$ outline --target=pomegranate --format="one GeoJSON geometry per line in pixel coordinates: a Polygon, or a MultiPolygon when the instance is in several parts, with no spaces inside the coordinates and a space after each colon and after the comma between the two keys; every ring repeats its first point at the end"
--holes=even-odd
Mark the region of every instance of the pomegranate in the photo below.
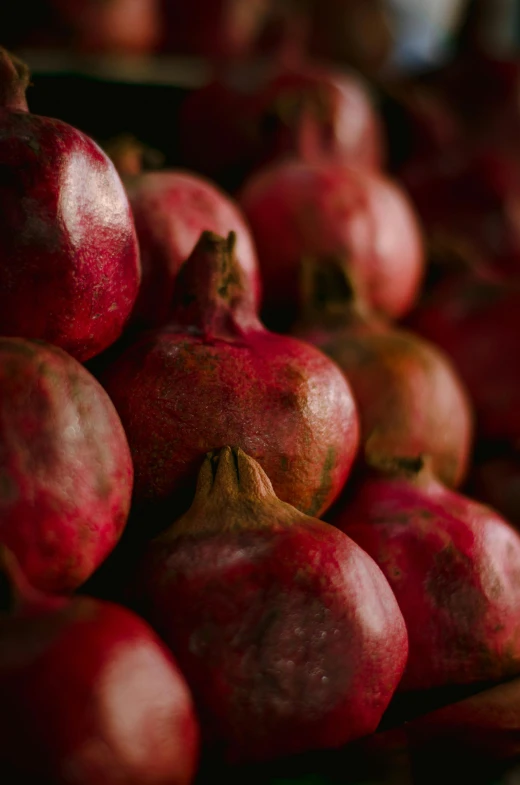
{"type": "Polygon", "coordinates": [[[166,323],[170,312],[174,286],[179,269],[192,252],[202,232],[206,230],[226,235],[230,231],[237,232],[236,254],[245,276],[245,283],[260,297],[260,283],[256,253],[249,230],[239,209],[227,196],[211,183],[191,173],[179,171],[161,171],[142,174],[125,181],[133,213],[140,246],[143,271],[142,285],[134,313],[135,322],[149,326],[160,326],[166,323]]]}
{"type": "Polygon", "coordinates": [[[520,529],[520,460],[516,452],[500,451],[501,454],[478,461],[473,468],[469,485],[470,491],[476,498],[498,510],[502,515],[516,527],[520,529]]]}
{"type": "Polygon", "coordinates": [[[291,316],[297,307],[298,277],[301,263],[305,258],[326,259],[332,256],[340,257],[346,265],[353,289],[376,311],[392,317],[403,316],[413,305],[422,278],[424,259],[419,228],[410,205],[398,187],[378,174],[331,162],[312,164],[289,160],[262,171],[247,184],[240,201],[252,228],[257,245],[265,290],[266,307],[291,316]]]}
{"type": "Polygon", "coordinates": [[[382,569],[394,592],[407,625],[411,654],[399,689],[416,690],[451,685],[497,681],[520,673],[520,535],[493,510],[446,488],[435,479],[430,469],[420,460],[401,459],[383,464],[384,472],[367,478],[354,492],[353,498],[338,511],[333,522],[363,548],[382,569]]]}
{"type": "Polygon", "coordinates": [[[377,75],[388,62],[395,44],[394,37],[386,3],[379,0],[307,0],[310,18],[308,47],[311,53],[325,59],[348,63],[357,67],[373,76],[377,75]]]}
{"type": "Polygon", "coordinates": [[[114,547],[126,523],[131,499],[133,471],[129,447],[120,421],[110,400],[101,386],[78,362],[57,347],[15,338],[0,338],[0,541],[13,551],[32,584],[48,592],[61,592],[74,589],[86,580],[114,547]]]}
{"type": "MultiPolygon", "coordinates": [[[[234,236],[224,239],[206,231],[179,274],[169,326],[144,335],[107,370],[103,382],[123,421],[135,464],[135,501],[157,510],[165,503],[167,515],[183,513],[192,501],[199,464],[205,453],[230,443],[241,447],[261,462],[281,499],[310,514],[322,514],[338,495],[346,481],[358,444],[358,420],[350,389],[337,366],[318,350],[295,339],[267,332],[256,315],[253,292],[244,286],[242,273],[234,257],[234,236]]],[[[152,516],[146,515],[147,527],[152,527],[152,516]]]]}
{"type": "Polygon", "coordinates": [[[376,564],[346,536],[325,523],[304,515],[275,496],[271,483],[259,464],[241,451],[225,447],[218,456],[207,456],[200,471],[196,496],[190,511],[148,546],[139,575],[139,588],[147,614],[174,652],[193,691],[208,743],[223,746],[230,760],[260,760],[312,749],[335,747],[374,731],[401,677],[407,659],[407,631],[393,595],[376,564]]]}
{"type": "Polygon", "coordinates": [[[487,258],[495,272],[508,276],[518,276],[520,268],[520,169],[517,161],[508,154],[491,148],[474,150],[466,144],[465,148],[455,146],[448,150],[442,149],[436,154],[412,161],[400,171],[400,178],[410,194],[424,224],[430,244],[436,247],[459,245],[467,255],[487,258]]]}
{"type": "Polygon", "coordinates": [[[463,137],[463,129],[459,118],[453,109],[430,85],[408,78],[402,78],[388,82],[381,86],[382,111],[385,123],[391,169],[398,170],[412,161],[424,163],[441,154],[446,155],[449,150],[458,145],[463,137]]]}
{"type": "Polygon", "coordinates": [[[190,95],[181,109],[180,130],[184,160],[195,169],[226,183],[230,187],[237,187],[254,168],[285,156],[298,153],[311,158],[327,155],[340,160],[352,161],[367,168],[378,169],[382,164],[384,156],[383,130],[364,83],[353,73],[330,70],[323,66],[302,63],[260,71],[246,69],[237,76],[236,71],[224,75],[190,95]]]}
{"type": "Polygon", "coordinates": [[[272,8],[274,0],[191,0],[187,3],[183,0],[162,0],[162,7],[166,32],[166,47],[173,52],[227,60],[244,57],[252,53],[272,8]]]}
{"type": "Polygon", "coordinates": [[[0,48],[0,334],[45,340],[62,347],[82,362],[99,353],[119,337],[135,302],[140,280],[138,246],[128,201],[119,177],[111,162],[91,139],[63,122],[30,114],[24,97],[29,74],[24,66],[0,48]]]}
{"type": "Polygon", "coordinates": [[[429,455],[434,473],[448,485],[455,487],[460,484],[468,468],[473,428],[472,414],[469,399],[448,358],[430,344],[409,332],[394,328],[376,317],[357,300],[350,288],[345,265],[340,260],[332,258],[328,260],[308,260],[303,266],[303,319],[295,330],[297,336],[315,345],[336,362],[347,377],[357,402],[361,425],[361,438],[365,459],[429,455]]]}
{"type": "Polygon", "coordinates": [[[0,728],[0,759],[3,777],[12,773],[17,783],[24,774],[34,783],[49,779],[55,785],[189,785],[195,773],[198,751],[198,727],[189,690],[170,653],[143,620],[122,607],[79,596],[71,600],[45,597],[32,590],[11,565],[8,578],[5,565],[0,593],[0,728]]]}
{"type": "Polygon", "coordinates": [[[475,277],[461,277],[438,287],[413,315],[409,322],[413,329],[440,346],[450,356],[467,387],[476,409],[478,427],[482,436],[516,446],[520,439],[520,413],[517,403],[520,387],[520,368],[511,360],[517,353],[517,336],[520,330],[520,291],[517,286],[508,286],[475,277]]]}
{"type": "Polygon", "coordinates": [[[409,742],[415,748],[432,745],[438,752],[442,745],[447,745],[460,754],[461,750],[467,749],[473,754],[490,756],[496,768],[496,761],[500,759],[516,759],[520,752],[518,720],[520,703],[520,679],[495,686],[478,694],[444,707],[421,717],[405,726],[409,742]]]}
{"type": "Polygon", "coordinates": [[[152,52],[158,47],[162,38],[162,21],[160,11],[160,0],[50,0],[50,6],[55,10],[64,29],[64,36],[66,43],[81,51],[121,54],[140,54],[152,52]]]}

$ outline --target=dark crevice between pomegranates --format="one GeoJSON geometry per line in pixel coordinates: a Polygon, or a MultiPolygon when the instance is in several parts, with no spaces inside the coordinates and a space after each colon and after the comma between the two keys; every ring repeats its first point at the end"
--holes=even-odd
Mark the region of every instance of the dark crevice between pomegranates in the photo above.
{"type": "Polygon", "coordinates": [[[3,565],[0,562],[0,613],[11,613],[16,608],[16,593],[13,587],[12,582],[3,565]]]}
{"type": "Polygon", "coordinates": [[[402,476],[412,478],[417,476],[429,467],[430,461],[424,456],[380,456],[370,452],[368,439],[365,454],[365,462],[369,468],[388,474],[396,476],[402,476]]]}

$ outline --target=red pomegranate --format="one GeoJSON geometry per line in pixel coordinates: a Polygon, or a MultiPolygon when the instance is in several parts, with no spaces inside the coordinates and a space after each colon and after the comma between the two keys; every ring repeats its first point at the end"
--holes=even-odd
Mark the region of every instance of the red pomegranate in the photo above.
{"type": "Polygon", "coordinates": [[[403,316],[413,305],[422,277],[424,260],[420,231],[410,204],[397,186],[379,174],[332,162],[311,164],[294,160],[281,163],[259,173],[245,186],[240,202],[251,225],[258,249],[266,306],[276,312],[292,314],[297,306],[300,269],[303,260],[310,258],[318,261],[337,257],[346,265],[352,288],[376,311],[392,317],[403,316]]]}
{"type": "Polygon", "coordinates": [[[436,755],[447,747],[451,758],[455,752],[460,757],[461,751],[469,753],[473,762],[483,757],[497,766],[497,761],[501,761],[516,759],[520,752],[520,746],[518,736],[518,712],[520,704],[520,679],[515,679],[482,691],[477,694],[424,715],[405,725],[404,729],[406,733],[408,743],[416,750],[431,747],[436,755]]]}
{"type": "Polygon", "coordinates": [[[318,65],[301,63],[265,71],[246,70],[238,76],[235,71],[190,94],[181,110],[181,143],[185,160],[193,168],[226,183],[230,187],[237,187],[253,169],[279,158],[298,153],[312,158],[327,155],[339,160],[352,161],[366,168],[377,169],[383,164],[384,147],[382,127],[364,83],[354,73],[335,71],[318,65]]]}
{"type": "Polygon", "coordinates": [[[520,367],[510,359],[516,356],[518,335],[520,331],[520,291],[517,286],[507,286],[476,278],[461,277],[438,287],[411,317],[409,323],[414,330],[438,345],[449,355],[467,387],[476,410],[478,427],[482,436],[516,446],[520,438],[520,413],[517,403],[520,387],[520,367]]]}
{"type": "Polygon", "coordinates": [[[443,248],[455,245],[463,249],[468,256],[487,259],[495,272],[508,276],[518,276],[520,269],[520,226],[518,218],[520,210],[520,169],[517,161],[506,153],[492,148],[473,150],[467,143],[465,147],[457,146],[411,162],[401,170],[399,176],[412,198],[424,225],[430,245],[443,248]]]}
{"type": "Polygon", "coordinates": [[[353,497],[335,516],[334,523],[365,550],[381,568],[394,592],[407,625],[410,647],[408,664],[399,689],[413,690],[502,680],[520,673],[520,621],[518,610],[520,599],[520,535],[494,511],[444,487],[421,462],[403,459],[385,467],[385,473],[367,477],[354,492],[353,497]]]}
{"type": "Polygon", "coordinates": [[[0,582],[0,729],[0,759],[3,777],[13,775],[13,782],[51,782],[55,785],[190,785],[195,773],[198,754],[198,727],[189,690],[173,659],[163,644],[143,620],[122,607],[79,596],[71,600],[50,598],[36,593],[10,567],[11,577],[7,577],[5,567],[0,582]]]}
{"type": "Polygon", "coordinates": [[[109,398],[97,381],[76,361],[56,347],[21,339],[0,338],[0,541],[13,551],[32,584],[47,592],[62,592],[74,589],[86,580],[114,547],[125,525],[130,507],[133,473],[130,451],[121,423],[109,398]]]}
{"type": "Polygon", "coordinates": [[[428,455],[435,474],[449,486],[456,487],[460,484],[468,468],[473,431],[472,413],[468,396],[448,358],[432,345],[413,334],[393,327],[373,314],[357,300],[350,288],[346,267],[335,259],[323,261],[308,260],[303,267],[303,317],[293,334],[315,345],[337,363],[350,383],[358,408],[361,424],[362,451],[366,460],[428,455]]]}
{"type": "MultiPolygon", "coordinates": [[[[257,318],[252,291],[244,286],[240,268],[234,258],[232,234],[227,240],[206,232],[179,274],[170,322],[164,329],[145,334],[108,369],[103,382],[122,419],[130,444],[135,466],[135,501],[156,510],[163,505],[169,517],[184,512],[192,501],[199,466],[205,454],[228,443],[241,447],[258,460],[270,477],[278,496],[308,514],[321,514],[334,501],[346,481],[358,444],[358,420],[350,389],[337,366],[316,349],[297,340],[268,332],[257,318]]],[[[155,521],[150,514],[145,516],[146,528],[151,531],[155,521]]]]}
{"type": "Polygon", "coordinates": [[[166,37],[165,46],[172,52],[226,60],[244,57],[252,53],[272,8],[274,0],[192,0],[188,2],[181,0],[162,0],[162,8],[166,37]]]}
{"type": "Polygon", "coordinates": [[[194,693],[207,743],[221,744],[230,760],[261,760],[311,749],[337,747],[375,730],[404,670],[407,654],[406,628],[391,590],[373,561],[345,535],[323,522],[310,518],[276,498],[270,481],[259,464],[240,451],[226,447],[216,456],[207,456],[200,471],[196,497],[190,510],[147,548],[138,585],[149,617],[175,654],[194,693]]]}
{"type": "Polygon", "coordinates": [[[29,75],[24,66],[0,48],[0,334],[45,340],[62,347],[82,362],[99,353],[119,337],[135,302],[140,280],[140,268],[137,241],[128,201],[119,177],[111,162],[90,138],[63,122],[30,114],[24,97],[29,75]]]}
{"type": "Polygon", "coordinates": [[[148,172],[125,180],[139,240],[143,272],[142,285],[134,312],[134,321],[149,326],[160,326],[166,323],[170,312],[174,286],[179,269],[192,252],[202,232],[208,230],[225,236],[232,230],[237,234],[236,256],[245,276],[245,283],[260,297],[260,282],[256,253],[249,230],[239,208],[227,196],[211,183],[191,173],[179,171],[148,172]]]}
{"type": "Polygon", "coordinates": [[[140,54],[152,52],[158,47],[162,39],[162,22],[160,10],[160,0],[50,0],[50,5],[55,11],[68,37],[66,43],[81,51],[121,54],[140,54]]]}
{"type": "Polygon", "coordinates": [[[352,65],[371,75],[378,75],[387,62],[395,45],[392,27],[388,13],[387,4],[381,0],[307,0],[309,24],[308,49],[312,54],[324,59],[352,65]]]}

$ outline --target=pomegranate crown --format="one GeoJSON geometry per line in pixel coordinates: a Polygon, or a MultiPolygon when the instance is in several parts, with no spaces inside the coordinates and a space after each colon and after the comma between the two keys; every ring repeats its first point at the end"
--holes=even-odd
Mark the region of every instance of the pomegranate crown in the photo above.
{"type": "Polygon", "coordinates": [[[30,79],[29,69],[25,63],[10,53],[2,47],[0,47],[0,108],[6,109],[12,111],[28,111],[26,96],[26,91],[29,85],[30,79]]]}
{"type": "Polygon", "coordinates": [[[246,287],[241,269],[235,258],[236,234],[231,231],[226,239],[206,230],[201,236],[193,252],[180,270],[173,300],[172,319],[173,324],[189,328],[190,332],[197,332],[205,336],[226,338],[239,337],[247,331],[261,327],[255,307],[254,293],[246,287]]]}

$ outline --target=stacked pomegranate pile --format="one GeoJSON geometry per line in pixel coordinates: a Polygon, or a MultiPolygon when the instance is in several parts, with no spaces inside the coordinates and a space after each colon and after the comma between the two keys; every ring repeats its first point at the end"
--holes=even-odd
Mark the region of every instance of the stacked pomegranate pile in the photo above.
{"type": "MultiPolygon", "coordinates": [[[[480,444],[507,443],[511,463],[520,433],[515,403],[520,379],[510,356],[517,341],[518,292],[476,269],[448,275],[415,312],[425,271],[423,240],[414,208],[400,186],[383,173],[383,128],[363,84],[354,75],[305,64],[278,70],[247,89],[220,80],[188,98],[182,119],[187,161],[225,181],[241,182],[235,200],[199,173],[169,170],[122,176],[93,140],[61,121],[30,114],[25,98],[28,75],[24,64],[0,49],[0,763],[8,783],[33,777],[52,785],[184,785],[194,780],[201,749],[241,764],[343,745],[376,731],[394,695],[462,685],[473,691],[520,675],[520,535],[500,514],[460,493],[473,453],[474,408],[480,444]],[[406,317],[422,336],[394,324],[406,317]]],[[[474,484],[497,498],[515,473],[503,457],[482,468],[474,484]]],[[[432,718],[430,729],[465,724],[479,734],[481,702],[432,718]]],[[[512,695],[502,686],[489,693],[497,728],[507,720],[512,695]]]]}

